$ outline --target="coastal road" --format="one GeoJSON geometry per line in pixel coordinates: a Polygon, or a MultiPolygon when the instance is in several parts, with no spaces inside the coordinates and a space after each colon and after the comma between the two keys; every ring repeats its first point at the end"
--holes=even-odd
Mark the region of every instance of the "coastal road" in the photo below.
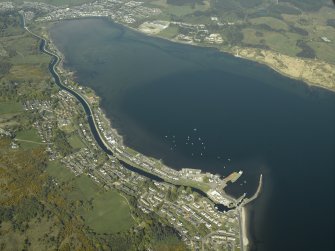
{"type": "MultiPolygon", "coordinates": [[[[63,60],[55,53],[46,48],[48,42],[44,38],[38,35],[33,32],[26,26],[25,22],[24,13],[20,13],[22,17],[23,28],[32,35],[40,40],[40,44],[39,49],[44,53],[51,56],[51,61],[49,65],[49,70],[55,81],[55,82],[61,89],[66,91],[76,98],[80,102],[84,109],[86,114],[90,129],[96,141],[99,146],[107,155],[116,157],[102,135],[101,135],[94,117],[93,112],[90,105],[83,96],[79,93],[63,84],[61,77],[56,69],[57,65],[63,60]]],[[[132,164],[127,161],[127,163],[123,160],[118,158],[121,164],[127,164],[126,168],[141,175],[154,179],[157,177],[159,181],[163,181],[174,184],[166,180],[165,180],[158,176],[142,169],[138,168],[132,164]]],[[[191,188],[209,198],[206,192],[203,192],[195,187],[191,188]]],[[[231,197],[227,199],[232,199],[231,197]]]]}
{"type": "MultiPolygon", "coordinates": [[[[47,42],[44,38],[32,32],[25,24],[25,20],[23,14],[22,16],[23,24],[23,28],[28,32],[41,41],[39,48],[42,52],[52,57],[49,67],[49,70],[58,86],[72,95],[80,102],[84,109],[88,120],[91,131],[96,141],[99,146],[104,152],[110,156],[114,156],[112,151],[109,147],[100,133],[98,127],[94,118],[92,110],[89,103],[86,100],[81,94],[75,91],[64,85],[56,69],[57,65],[61,62],[61,58],[55,53],[51,51],[46,48],[47,42]]],[[[146,173],[144,176],[152,176],[153,174],[146,172],[131,165],[131,169],[130,167],[129,170],[136,172],[142,175],[146,173]]],[[[241,233],[241,250],[244,251],[243,240],[243,236],[241,233]]],[[[239,220],[241,225],[241,216],[239,212],[239,220]]],[[[204,247],[204,242],[205,238],[202,242],[202,250],[204,247]]],[[[120,160],[122,164],[125,161],[120,160]]]]}

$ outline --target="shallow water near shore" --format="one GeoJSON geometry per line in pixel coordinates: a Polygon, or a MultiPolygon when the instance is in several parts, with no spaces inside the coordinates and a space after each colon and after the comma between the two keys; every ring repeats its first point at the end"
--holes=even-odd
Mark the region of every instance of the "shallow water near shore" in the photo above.
{"type": "Polygon", "coordinates": [[[334,218],[335,94],[323,90],[308,87],[304,84],[279,75],[267,67],[222,53],[217,50],[184,45],[146,36],[101,19],[85,19],[58,23],[51,29],[51,36],[56,45],[66,57],[65,67],[76,72],[77,81],[81,84],[93,88],[102,99],[102,106],[115,127],[124,138],[125,144],[147,155],[161,159],[169,166],[178,169],[185,167],[200,168],[205,171],[226,175],[233,171],[243,170],[243,175],[237,182],[227,188],[228,192],[237,196],[246,191],[250,197],[255,191],[260,173],[263,173],[264,181],[263,191],[259,199],[248,206],[250,222],[249,227],[253,250],[333,250],[334,218]]]}

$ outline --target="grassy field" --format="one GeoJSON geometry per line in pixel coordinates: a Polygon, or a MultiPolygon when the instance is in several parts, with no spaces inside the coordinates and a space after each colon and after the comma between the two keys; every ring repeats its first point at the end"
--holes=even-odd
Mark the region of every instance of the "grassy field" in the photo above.
{"type": "Polygon", "coordinates": [[[197,4],[194,6],[188,5],[190,4],[182,5],[180,6],[167,4],[167,1],[165,0],[156,0],[149,3],[160,8],[163,8],[165,13],[167,13],[171,15],[179,16],[179,17],[194,13],[194,12],[199,11],[205,11],[209,9],[209,5],[210,5],[209,1],[204,1],[205,4],[203,5],[197,4]]]}
{"type": "Polygon", "coordinates": [[[82,141],[78,135],[76,134],[73,135],[68,138],[68,140],[69,144],[75,149],[79,149],[85,147],[84,143],[82,141]]]}
{"type": "Polygon", "coordinates": [[[324,60],[332,63],[335,64],[335,60],[334,51],[335,48],[334,45],[330,44],[326,44],[323,42],[316,41],[314,42],[309,42],[308,45],[312,47],[315,51],[318,57],[323,59],[324,60]]]}
{"type": "MultiPolygon", "coordinates": [[[[243,40],[244,45],[252,47],[266,46],[270,49],[285,55],[313,58],[316,58],[327,62],[331,64],[335,64],[335,38],[335,32],[334,28],[326,24],[328,20],[334,19],[335,13],[335,9],[329,5],[325,5],[321,8],[316,8],[312,11],[303,11],[293,12],[298,9],[292,5],[282,3],[277,6],[273,6],[268,8],[264,4],[259,10],[252,8],[243,11],[249,12],[248,18],[240,19],[240,23],[243,24],[241,31],[244,37],[243,40]],[[322,38],[326,38],[331,41],[325,42],[322,38]],[[308,46],[302,46],[303,43],[308,46]],[[306,53],[300,53],[304,51],[306,53]]],[[[317,7],[319,1],[315,1],[317,7]]],[[[304,1],[300,1],[302,5],[304,1]]]]}
{"type": "Polygon", "coordinates": [[[213,20],[212,22],[209,16],[200,15],[202,16],[200,16],[193,14],[194,15],[189,15],[185,16],[185,17],[184,21],[188,23],[197,24],[203,24],[208,25],[213,24],[213,20]]]}
{"type": "Polygon", "coordinates": [[[92,203],[93,205],[93,210],[83,212],[83,216],[89,226],[99,233],[113,233],[125,231],[134,225],[134,221],[130,216],[130,210],[126,200],[122,197],[116,191],[112,190],[113,191],[108,191],[98,195],[95,197],[92,203]]]}
{"type": "Polygon", "coordinates": [[[62,164],[57,161],[52,161],[51,163],[50,161],[46,170],[48,173],[50,175],[56,178],[61,182],[66,182],[76,177],[75,176],[69,169],[68,169],[62,166],[62,164]]]}
{"type": "Polygon", "coordinates": [[[36,130],[34,129],[31,129],[27,130],[20,131],[16,134],[16,138],[21,140],[34,141],[32,142],[42,143],[40,136],[38,135],[36,130]]]}
{"type": "Polygon", "coordinates": [[[8,80],[19,81],[23,81],[27,80],[34,81],[41,81],[45,79],[45,75],[43,71],[39,67],[26,64],[27,65],[21,65],[13,66],[10,71],[10,73],[8,76],[8,80]]]}
{"type": "MultiPolygon", "coordinates": [[[[12,88],[9,83],[13,82],[16,83],[15,88],[17,92],[24,95],[28,99],[41,99],[45,98],[45,90],[49,88],[48,82],[51,77],[48,71],[48,64],[51,58],[38,51],[38,41],[29,34],[24,32],[23,29],[18,26],[12,26],[16,29],[22,29],[20,34],[8,32],[9,28],[4,31],[11,33],[6,36],[0,36],[1,52],[3,56],[0,56],[0,64],[9,66],[2,69],[2,74],[0,74],[0,81],[4,83],[5,87],[2,92],[2,100],[8,100],[16,93],[14,92],[5,91],[12,88]]],[[[6,104],[0,102],[0,115],[23,111],[19,104],[6,104]]],[[[8,15],[8,19],[13,20],[18,24],[19,15],[8,15]]],[[[1,23],[0,26],[6,24],[1,23]]],[[[2,123],[0,117],[0,123],[2,123]]]]}
{"type": "Polygon", "coordinates": [[[8,114],[17,113],[21,112],[23,109],[21,104],[16,102],[1,102],[0,105],[0,115],[8,114]]]}
{"type": "Polygon", "coordinates": [[[82,207],[78,212],[84,219],[87,224],[95,231],[98,233],[113,233],[125,231],[134,225],[134,221],[131,215],[129,206],[125,198],[124,198],[115,190],[106,191],[98,185],[92,181],[92,179],[85,175],[76,178],[73,173],[56,161],[53,161],[48,165],[47,172],[52,176],[56,177],[58,181],[65,182],[70,181],[74,187],[74,191],[67,196],[72,200],[77,201],[81,200],[90,205],[89,207],[82,207]]]}
{"type": "Polygon", "coordinates": [[[119,193],[113,190],[109,191],[105,191],[96,184],[88,177],[84,175],[75,180],[76,191],[70,195],[73,198],[85,198],[86,201],[90,201],[92,207],[83,209],[79,212],[84,218],[86,223],[94,230],[98,233],[112,233],[125,231],[129,229],[134,223],[133,219],[131,215],[129,206],[124,198],[119,195],[119,193]]]}
{"type": "Polygon", "coordinates": [[[248,20],[254,25],[265,24],[271,27],[272,29],[277,30],[288,30],[288,28],[289,28],[287,24],[281,20],[271,17],[258,17],[260,18],[255,18],[248,20]]]}
{"type": "Polygon", "coordinates": [[[16,36],[7,38],[3,43],[10,45],[12,51],[15,51],[15,56],[11,57],[10,61],[14,66],[10,69],[10,73],[7,79],[14,80],[30,80],[40,82],[38,81],[46,80],[50,78],[48,71],[47,66],[50,60],[48,56],[41,54],[38,50],[38,45],[37,40],[28,35],[23,36],[16,36]]]}
{"type": "Polygon", "coordinates": [[[295,26],[299,28],[303,29],[308,32],[307,38],[301,37],[299,38],[306,40],[308,45],[314,50],[317,57],[322,60],[335,64],[335,53],[332,52],[335,51],[335,32],[334,28],[326,25],[327,18],[328,19],[334,18],[335,12],[334,8],[323,7],[319,11],[310,13],[304,13],[303,19],[300,15],[292,15],[282,14],[283,21],[287,23],[295,26]],[[321,40],[321,37],[326,37],[332,41],[328,43],[321,40]]]}
{"type": "Polygon", "coordinates": [[[265,33],[265,38],[266,43],[269,47],[275,51],[277,51],[288,55],[295,56],[300,50],[301,49],[296,46],[296,41],[294,34],[290,35],[284,35],[280,33],[268,32],[269,33],[265,33]]]}
{"type": "Polygon", "coordinates": [[[178,183],[177,181],[178,185],[180,185],[187,186],[197,188],[204,192],[206,192],[210,190],[210,186],[207,184],[203,182],[198,182],[189,180],[185,180],[181,179],[178,183]]]}
{"type": "Polygon", "coordinates": [[[20,124],[15,118],[16,114],[14,113],[12,114],[4,114],[0,115],[0,128],[6,129],[4,128],[10,128],[20,125],[20,124]]]}
{"type": "Polygon", "coordinates": [[[18,64],[36,64],[38,65],[47,63],[50,61],[50,57],[43,54],[38,51],[38,41],[28,33],[26,33],[21,35],[11,36],[1,38],[1,41],[5,48],[12,51],[16,51],[14,52],[10,59],[11,63],[15,65],[18,64]]]}
{"type": "Polygon", "coordinates": [[[169,27],[161,31],[159,34],[161,36],[169,38],[173,38],[178,35],[179,28],[176,26],[170,25],[169,27]]]}
{"type": "Polygon", "coordinates": [[[61,130],[65,132],[65,133],[69,133],[69,134],[73,132],[77,129],[73,124],[68,124],[70,125],[63,126],[62,125],[61,130]]]}
{"type": "Polygon", "coordinates": [[[41,146],[43,144],[40,137],[35,129],[31,129],[27,130],[19,131],[16,135],[16,140],[17,138],[18,142],[23,149],[30,149],[41,146]]]}

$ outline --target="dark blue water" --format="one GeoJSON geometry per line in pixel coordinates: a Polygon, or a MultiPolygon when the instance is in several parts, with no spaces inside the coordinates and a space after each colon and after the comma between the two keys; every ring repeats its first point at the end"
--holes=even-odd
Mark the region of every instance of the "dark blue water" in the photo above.
{"type": "Polygon", "coordinates": [[[192,167],[226,175],[233,171],[244,170],[243,175],[239,181],[228,187],[227,191],[236,196],[246,191],[249,195],[255,191],[260,172],[264,177],[264,188],[261,197],[250,206],[250,232],[254,240],[253,250],[333,250],[334,220],[335,116],[335,94],[315,88],[310,88],[300,82],[286,78],[261,65],[220,53],[215,50],[182,45],[144,36],[103,20],[93,19],[59,23],[52,30],[52,37],[66,57],[66,66],[77,72],[78,83],[92,87],[102,99],[102,105],[114,125],[124,137],[126,144],[145,154],[161,159],[173,168],[192,167]]]}

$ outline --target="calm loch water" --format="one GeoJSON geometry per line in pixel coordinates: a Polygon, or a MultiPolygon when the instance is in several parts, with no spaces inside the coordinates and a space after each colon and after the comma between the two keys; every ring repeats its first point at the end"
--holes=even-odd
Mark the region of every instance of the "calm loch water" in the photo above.
{"type": "Polygon", "coordinates": [[[246,191],[250,196],[255,191],[260,173],[264,175],[264,188],[261,197],[250,206],[250,232],[254,241],[253,250],[271,251],[322,250],[334,250],[334,179],[335,157],[335,94],[323,90],[308,87],[302,83],[279,75],[267,67],[222,53],[212,49],[183,45],[143,35],[101,19],[85,19],[58,23],[51,30],[52,39],[66,57],[66,67],[75,71],[78,82],[95,90],[102,99],[102,105],[113,124],[123,136],[126,144],[147,155],[161,159],[170,166],[177,169],[185,167],[200,168],[205,171],[226,175],[233,171],[243,170],[243,176],[226,190],[232,194],[239,195],[246,191]]]}

